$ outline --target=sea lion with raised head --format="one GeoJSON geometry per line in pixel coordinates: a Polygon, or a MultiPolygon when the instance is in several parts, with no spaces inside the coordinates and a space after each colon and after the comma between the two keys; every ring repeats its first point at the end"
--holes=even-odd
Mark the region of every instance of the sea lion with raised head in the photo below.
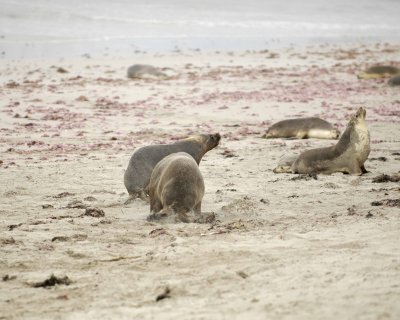
{"type": "Polygon", "coordinates": [[[196,216],[201,217],[201,203],[205,189],[203,177],[195,160],[188,154],[184,152],[177,152],[169,155],[162,159],[155,167],[152,173],[149,184],[150,210],[151,214],[146,220],[167,220],[186,222],[193,222],[196,216]]]}
{"type": "Polygon", "coordinates": [[[326,139],[337,139],[341,132],[328,122],[322,119],[315,117],[309,117],[305,118],[299,118],[283,120],[276,123],[269,127],[263,138],[292,138],[305,139],[309,138],[326,139]]]}
{"type": "Polygon", "coordinates": [[[146,146],[136,149],[131,157],[126,171],[124,175],[124,184],[131,198],[140,198],[146,201],[148,192],[148,186],[151,175],[154,168],[161,159],[173,153],[180,152],[185,152],[192,156],[198,165],[204,155],[204,154],[217,146],[221,138],[220,133],[208,134],[195,135],[171,144],[153,145],[146,146]]]}
{"type": "Polygon", "coordinates": [[[356,175],[360,175],[367,172],[363,164],[367,159],[370,152],[370,135],[365,121],[366,111],[364,108],[360,107],[350,120],[345,131],[336,145],[330,147],[313,149],[305,151],[298,156],[291,167],[291,172],[295,173],[306,174],[316,173],[329,174],[336,172],[341,172],[356,175]]]}
{"type": "Polygon", "coordinates": [[[362,72],[361,72],[357,75],[358,79],[376,79],[389,77],[400,73],[400,69],[396,67],[387,65],[377,65],[369,68],[362,72]]]}
{"type": "Polygon", "coordinates": [[[128,68],[127,73],[127,77],[129,78],[136,79],[153,78],[166,79],[168,76],[164,73],[159,70],[159,69],[152,66],[151,65],[135,64],[128,68]]]}

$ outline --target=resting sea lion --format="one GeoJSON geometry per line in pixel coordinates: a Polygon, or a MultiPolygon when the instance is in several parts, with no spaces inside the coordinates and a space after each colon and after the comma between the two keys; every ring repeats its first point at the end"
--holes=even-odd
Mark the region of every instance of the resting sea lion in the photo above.
{"type": "Polygon", "coordinates": [[[291,119],[280,121],[276,123],[269,127],[263,138],[294,138],[305,139],[309,138],[328,139],[337,139],[341,132],[328,122],[319,118],[313,117],[306,118],[291,119]]]}
{"type": "Polygon", "coordinates": [[[214,134],[204,134],[192,136],[171,144],[157,145],[152,145],[141,147],[135,150],[130,160],[124,175],[124,184],[132,199],[133,198],[139,197],[144,200],[147,199],[148,187],[149,182],[153,169],[160,160],[173,153],[180,152],[185,152],[192,156],[198,165],[204,155],[204,154],[218,145],[221,137],[219,133],[214,134]]]}
{"type": "Polygon", "coordinates": [[[149,65],[136,64],[128,68],[127,73],[127,77],[130,78],[136,79],[151,78],[161,78],[165,79],[169,76],[162,72],[158,69],[150,65],[149,65]]]}
{"type": "Polygon", "coordinates": [[[162,159],[155,167],[152,173],[149,184],[150,210],[151,214],[147,220],[157,220],[167,218],[174,218],[183,222],[192,222],[190,215],[192,213],[200,217],[201,213],[201,202],[204,195],[205,188],[203,178],[196,161],[188,154],[184,152],[180,152],[171,154],[162,159]]]}
{"type": "Polygon", "coordinates": [[[301,153],[292,165],[291,170],[294,173],[302,173],[306,174],[315,173],[330,174],[336,172],[348,173],[354,175],[360,175],[367,172],[364,166],[364,164],[370,152],[370,135],[365,122],[366,110],[360,107],[350,120],[345,131],[336,145],[330,147],[313,149],[301,153]]]}
{"type": "Polygon", "coordinates": [[[397,75],[389,79],[388,84],[392,86],[399,86],[400,84],[400,74],[397,75]]]}
{"type": "Polygon", "coordinates": [[[397,68],[392,66],[381,65],[378,65],[371,67],[364,71],[359,73],[357,77],[360,79],[373,79],[389,77],[396,74],[400,73],[400,69],[397,68]]]}

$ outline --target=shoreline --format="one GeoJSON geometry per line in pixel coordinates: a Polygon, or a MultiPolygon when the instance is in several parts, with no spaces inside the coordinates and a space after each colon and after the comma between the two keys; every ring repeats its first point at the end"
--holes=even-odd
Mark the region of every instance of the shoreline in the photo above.
{"type": "Polygon", "coordinates": [[[174,53],[183,54],[194,52],[212,53],[217,52],[225,53],[230,52],[241,52],[265,50],[285,50],[290,49],[301,50],[308,47],[325,46],[371,46],[375,44],[399,44],[399,40],[395,36],[380,37],[360,37],[352,36],[316,37],[281,37],[264,39],[258,38],[199,38],[191,39],[185,38],[177,39],[165,38],[133,39],[99,40],[93,41],[84,39],[80,40],[60,40],[44,41],[10,40],[4,36],[0,40],[0,60],[31,59],[71,59],[88,56],[93,58],[108,57],[125,57],[138,54],[170,54],[174,53]]]}

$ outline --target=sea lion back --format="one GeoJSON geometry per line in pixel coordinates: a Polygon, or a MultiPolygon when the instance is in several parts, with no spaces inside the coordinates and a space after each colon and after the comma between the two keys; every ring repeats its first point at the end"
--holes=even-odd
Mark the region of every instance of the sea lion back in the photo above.
{"type": "Polygon", "coordinates": [[[160,161],[155,167],[152,173],[149,185],[150,207],[151,214],[148,220],[158,220],[174,214],[178,220],[185,222],[189,222],[191,213],[201,215],[201,203],[205,189],[203,177],[195,160],[189,154],[182,152],[170,154],[160,161]]]}

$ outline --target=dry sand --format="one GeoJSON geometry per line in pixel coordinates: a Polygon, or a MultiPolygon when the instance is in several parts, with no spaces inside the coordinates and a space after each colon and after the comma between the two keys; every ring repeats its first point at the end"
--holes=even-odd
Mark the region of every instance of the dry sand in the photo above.
{"type": "Polygon", "coordinates": [[[357,46],[323,46],[275,51],[228,53],[177,52],[166,55],[136,54],[129,58],[87,58],[51,61],[2,60],[0,71],[1,114],[0,119],[0,198],[0,319],[400,319],[400,186],[398,182],[373,183],[372,179],[381,174],[396,174],[400,169],[400,89],[387,86],[387,80],[357,80],[356,72],[377,62],[399,65],[400,44],[376,44],[357,46]],[[146,222],[150,205],[140,200],[124,206],[127,195],[123,182],[123,174],[133,150],[141,145],[170,142],[191,133],[221,132],[221,146],[207,153],[200,166],[207,187],[202,210],[216,213],[216,224],[161,224],[146,222]],[[260,137],[272,122],[294,116],[320,116],[344,129],[350,116],[360,106],[365,106],[371,135],[371,154],[365,165],[370,172],[360,177],[340,174],[293,180],[297,175],[272,173],[281,154],[334,144],[333,140],[265,140],[260,137]],[[125,77],[127,67],[135,63],[145,63],[169,68],[172,80],[130,80],[125,77]],[[53,274],[65,282],[48,288],[35,287],[53,274]],[[84,215],[88,207],[103,210],[104,214],[84,215]]]}

